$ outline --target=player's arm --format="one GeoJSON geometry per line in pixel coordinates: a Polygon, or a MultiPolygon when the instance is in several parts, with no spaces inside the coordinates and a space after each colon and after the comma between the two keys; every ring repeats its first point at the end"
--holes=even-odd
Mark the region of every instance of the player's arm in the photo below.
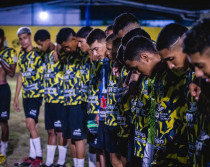
{"type": "Polygon", "coordinates": [[[15,71],[16,65],[14,64],[9,65],[0,55],[0,63],[5,72],[11,77],[13,77],[15,75],[15,71]]]}
{"type": "Polygon", "coordinates": [[[20,112],[19,104],[18,99],[22,86],[22,77],[20,72],[17,78],[16,90],[14,98],[14,109],[18,112],[20,112]]]}

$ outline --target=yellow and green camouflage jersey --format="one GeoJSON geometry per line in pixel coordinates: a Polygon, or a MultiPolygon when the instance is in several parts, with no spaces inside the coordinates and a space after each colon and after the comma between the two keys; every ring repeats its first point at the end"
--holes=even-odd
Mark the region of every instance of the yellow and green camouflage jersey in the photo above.
{"type": "Polygon", "coordinates": [[[97,114],[99,111],[99,87],[100,81],[99,83],[100,75],[100,71],[102,66],[102,62],[98,61],[96,62],[92,62],[90,65],[90,70],[88,86],[88,114],[97,114]]]}
{"type": "Polygon", "coordinates": [[[210,151],[210,107],[210,84],[203,79],[200,78],[199,80],[199,84],[198,84],[201,88],[201,94],[199,95],[199,99],[197,103],[198,109],[198,114],[197,119],[198,117],[198,124],[197,122],[198,128],[197,132],[196,145],[196,150],[194,154],[193,166],[196,167],[209,167],[210,165],[210,157],[209,159],[210,151]]]}
{"type": "Polygon", "coordinates": [[[150,83],[149,81],[150,79],[144,76],[141,76],[141,79],[139,87],[140,91],[140,93],[137,99],[136,105],[135,108],[136,121],[135,130],[134,150],[134,155],[137,157],[143,158],[144,154],[144,150],[146,145],[148,133],[149,124],[148,115],[149,117],[150,101],[150,95],[151,91],[149,89],[150,85],[148,84],[150,83]]]}
{"type": "Polygon", "coordinates": [[[17,63],[20,70],[22,76],[22,80],[23,90],[22,89],[23,98],[34,98],[43,97],[44,95],[44,85],[43,81],[44,77],[43,66],[43,60],[41,56],[36,52],[33,50],[29,52],[21,51],[18,56],[18,61],[17,63]]]}
{"type": "Polygon", "coordinates": [[[130,126],[127,124],[126,115],[130,113],[130,105],[131,97],[130,95],[128,99],[127,97],[126,103],[122,103],[121,100],[123,94],[126,90],[126,87],[123,87],[123,83],[125,82],[126,77],[128,74],[127,70],[126,69],[124,65],[120,71],[118,82],[118,105],[117,105],[119,109],[119,115],[117,117],[117,123],[119,127],[119,131],[118,136],[121,137],[125,138],[129,137],[130,131],[130,126]]]}
{"type": "Polygon", "coordinates": [[[117,101],[118,87],[118,80],[117,76],[113,74],[113,69],[112,71],[113,66],[113,62],[111,60],[110,62],[110,70],[108,75],[107,88],[107,101],[106,112],[105,121],[105,125],[110,126],[117,126],[117,118],[119,114],[119,109],[117,105],[117,101]]]}
{"type": "Polygon", "coordinates": [[[81,91],[82,101],[84,102],[88,102],[88,84],[89,80],[90,76],[89,78],[90,70],[89,72],[90,68],[90,59],[88,54],[85,54],[80,57],[82,57],[81,66],[80,64],[81,80],[81,91]]]}
{"type": "Polygon", "coordinates": [[[66,63],[64,66],[63,78],[64,86],[64,105],[76,105],[81,104],[81,81],[80,83],[81,78],[80,67],[80,63],[79,54],[77,53],[73,53],[68,55],[67,54],[66,63]]]}
{"type": "Polygon", "coordinates": [[[193,79],[192,71],[193,70],[189,69],[181,74],[176,73],[176,74],[171,71],[167,71],[167,73],[160,78],[155,81],[156,97],[156,102],[157,104],[155,116],[156,118],[155,128],[156,132],[155,139],[156,150],[155,159],[158,164],[169,166],[182,166],[186,165],[189,158],[188,153],[188,138],[186,120],[186,113],[188,109],[189,111],[188,104],[188,96],[187,96],[189,89],[188,85],[193,79]]]}
{"type": "Polygon", "coordinates": [[[120,114],[120,117],[124,120],[122,121],[121,119],[120,123],[118,118],[119,131],[118,136],[121,137],[126,138],[130,136],[130,126],[127,121],[126,118],[128,117],[125,115],[130,114],[130,111],[131,107],[130,109],[131,100],[131,96],[129,96],[129,97],[126,101],[126,103],[121,103],[119,108],[120,112],[119,116],[120,114]]]}
{"type": "Polygon", "coordinates": [[[54,51],[49,52],[51,53],[46,53],[45,57],[45,61],[44,82],[45,80],[44,85],[45,93],[44,91],[45,97],[45,102],[50,103],[62,103],[64,102],[63,89],[63,66],[60,61],[54,62],[53,55],[54,51]]]}
{"type": "MultiPolygon", "coordinates": [[[[12,48],[6,47],[1,51],[0,52],[0,58],[4,59],[3,60],[8,66],[12,64],[16,64],[17,62],[17,54],[15,50],[12,48]]],[[[0,67],[1,69],[1,64],[0,67]]]]}

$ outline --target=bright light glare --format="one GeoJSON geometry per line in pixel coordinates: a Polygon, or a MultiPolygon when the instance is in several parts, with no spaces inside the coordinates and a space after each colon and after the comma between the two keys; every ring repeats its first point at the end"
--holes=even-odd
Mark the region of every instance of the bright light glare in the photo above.
{"type": "Polygon", "coordinates": [[[42,13],[41,11],[39,15],[40,19],[45,20],[48,18],[48,13],[44,11],[42,11],[42,13]]]}

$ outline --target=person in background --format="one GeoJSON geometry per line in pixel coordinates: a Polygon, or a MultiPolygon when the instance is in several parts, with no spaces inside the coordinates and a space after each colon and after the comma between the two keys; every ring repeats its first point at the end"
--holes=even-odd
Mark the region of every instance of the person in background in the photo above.
{"type": "Polygon", "coordinates": [[[8,121],[10,116],[10,110],[11,92],[10,87],[8,83],[7,82],[7,76],[14,77],[15,73],[16,66],[17,60],[17,54],[15,50],[4,45],[6,39],[5,35],[4,30],[0,28],[0,90],[1,94],[0,99],[0,124],[2,132],[1,137],[1,149],[0,160],[0,164],[3,164],[6,160],[6,154],[8,145],[9,131],[8,121]]]}
{"type": "Polygon", "coordinates": [[[18,98],[22,87],[23,87],[22,93],[23,101],[23,106],[25,114],[26,120],[26,126],[29,131],[30,137],[30,148],[29,157],[24,159],[21,165],[27,165],[33,167],[41,166],[43,161],[41,147],[41,143],[37,127],[38,123],[38,117],[44,94],[44,86],[43,81],[44,77],[43,72],[43,58],[35,49],[32,44],[32,40],[31,29],[27,27],[22,27],[18,29],[17,33],[21,46],[21,50],[18,56],[18,60],[17,64],[20,70],[19,74],[17,78],[16,90],[14,98],[14,109],[18,112],[20,112],[19,102],[18,98]]]}

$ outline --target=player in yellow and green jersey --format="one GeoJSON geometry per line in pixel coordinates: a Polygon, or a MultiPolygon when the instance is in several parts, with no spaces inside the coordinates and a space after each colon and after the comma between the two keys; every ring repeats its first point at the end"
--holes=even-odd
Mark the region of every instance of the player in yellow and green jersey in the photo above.
{"type": "Polygon", "coordinates": [[[65,106],[63,117],[63,137],[70,140],[70,148],[74,150],[72,150],[72,155],[74,162],[74,166],[84,166],[85,143],[84,140],[86,137],[84,123],[83,125],[84,119],[84,115],[81,104],[82,103],[81,96],[81,82],[80,59],[80,55],[77,49],[78,43],[76,38],[76,34],[73,29],[69,28],[62,28],[58,33],[56,37],[56,42],[60,45],[62,50],[66,53],[64,56],[65,59],[64,64],[63,74],[64,90],[64,108],[65,106]]]}
{"type": "Polygon", "coordinates": [[[17,65],[20,70],[17,80],[16,90],[14,100],[14,107],[16,111],[20,111],[18,100],[19,95],[22,87],[23,107],[25,112],[26,122],[26,126],[29,131],[30,135],[30,151],[29,158],[24,159],[23,164],[27,165],[36,166],[40,166],[42,163],[42,154],[40,138],[38,132],[37,128],[38,118],[40,108],[44,94],[43,75],[43,60],[41,56],[33,49],[35,49],[32,44],[32,39],[31,32],[30,28],[26,27],[21,27],[17,32],[18,37],[21,45],[21,50],[19,54],[18,59],[17,65]]]}
{"type": "Polygon", "coordinates": [[[186,54],[182,52],[183,37],[188,28],[178,24],[169,24],[162,29],[158,37],[157,42],[157,48],[160,54],[163,61],[166,62],[170,71],[166,77],[162,79],[162,85],[159,86],[160,91],[157,97],[157,105],[158,107],[156,113],[156,144],[157,150],[156,157],[157,165],[180,166],[192,166],[192,161],[195,150],[195,146],[197,126],[197,111],[196,102],[193,97],[190,96],[189,85],[192,81],[194,77],[193,70],[190,68],[188,59],[186,54]]]}
{"type": "Polygon", "coordinates": [[[197,87],[193,82],[191,85],[191,92],[192,96],[196,96],[198,100],[198,126],[196,142],[196,151],[194,157],[193,166],[197,167],[210,166],[210,161],[209,157],[210,153],[210,125],[209,121],[210,115],[210,91],[209,93],[210,87],[210,83],[209,85],[210,79],[210,52],[209,53],[210,47],[210,19],[203,19],[199,21],[186,33],[183,44],[183,52],[187,54],[189,59],[195,70],[196,80],[198,80],[197,87]]]}
{"type": "Polygon", "coordinates": [[[10,109],[11,93],[10,88],[7,82],[7,75],[10,75],[8,76],[13,77],[15,73],[15,71],[17,60],[17,54],[15,50],[4,45],[5,39],[6,39],[5,35],[4,30],[0,28],[0,90],[1,94],[0,105],[0,123],[2,131],[1,142],[1,149],[0,160],[0,164],[3,164],[6,160],[6,155],[8,144],[9,131],[8,122],[10,114],[10,109]]]}
{"type": "Polygon", "coordinates": [[[96,71],[95,64],[94,65],[92,64],[96,62],[89,58],[91,58],[89,46],[87,43],[87,39],[86,38],[93,28],[92,28],[88,26],[87,27],[83,27],[77,32],[78,46],[80,48],[82,56],[81,68],[82,82],[81,88],[82,93],[83,109],[84,112],[87,116],[85,120],[84,119],[87,130],[87,141],[89,145],[89,152],[88,154],[89,166],[96,166],[96,163],[100,163],[99,156],[100,156],[99,151],[96,146],[97,144],[97,131],[98,127],[96,121],[95,123],[95,118],[98,112],[99,103],[97,99],[98,99],[97,94],[99,90],[98,86],[94,84],[98,80],[96,71]],[[96,98],[93,97],[95,96],[96,98]]]}
{"type": "Polygon", "coordinates": [[[94,110],[90,111],[98,112],[95,118],[95,122],[96,121],[98,125],[97,136],[97,142],[96,147],[101,150],[100,155],[100,162],[101,166],[105,166],[104,149],[105,145],[104,134],[104,128],[105,114],[104,112],[106,108],[106,92],[107,72],[107,68],[108,62],[106,56],[106,43],[105,41],[106,37],[105,32],[99,29],[93,29],[95,30],[91,31],[87,38],[87,42],[90,48],[91,53],[93,58],[93,62],[90,69],[89,93],[91,93],[88,99],[91,100],[87,103],[91,104],[94,110]]]}
{"type": "Polygon", "coordinates": [[[157,50],[156,50],[155,46],[152,41],[147,38],[140,36],[139,38],[138,36],[131,39],[126,46],[124,54],[124,60],[131,71],[132,70],[136,70],[146,77],[142,77],[140,87],[140,96],[137,102],[136,107],[136,113],[139,119],[136,125],[136,132],[135,136],[136,140],[135,151],[136,156],[143,158],[142,166],[150,166],[153,158],[153,153],[155,141],[155,89],[154,91],[156,78],[162,78],[160,76],[164,74],[162,69],[160,68],[164,67],[157,50]]]}
{"type": "Polygon", "coordinates": [[[45,129],[46,129],[48,133],[47,154],[46,163],[41,166],[44,167],[49,167],[54,165],[54,157],[56,148],[58,143],[58,147],[59,155],[58,161],[56,165],[58,167],[64,166],[67,149],[66,146],[66,141],[67,140],[63,139],[62,132],[62,116],[64,107],[63,102],[64,102],[63,89],[63,66],[60,61],[55,62],[53,55],[55,46],[51,41],[49,32],[46,30],[42,29],[37,31],[34,37],[34,41],[36,42],[39,47],[41,51],[43,51],[45,55],[44,60],[45,65],[44,74],[44,85],[45,93],[44,91],[45,97],[44,95],[45,103],[45,129]],[[57,135],[58,137],[58,142],[57,141],[57,135]]]}
{"type": "MultiPolygon", "coordinates": [[[[121,14],[115,18],[113,25],[113,33],[116,37],[123,38],[126,33],[131,30],[137,28],[141,27],[140,26],[138,19],[132,14],[130,13],[123,13],[121,14]]],[[[133,140],[134,136],[134,130],[135,130],[134,125],[130,125],[131,130],[132,129],[134,129],[130,131],[132,132],[131,133],[129,138],[129,140],[130,138],[128,146],[129,145],[128,149],[131,150],[128,152],[133,152],[134,146],[133,140]]],[[[130,76],[129,74],[127,78],[128,81],[132,75],[136,75],[130,72],[130,76]]],[[[132,81],[131,79],[131,85],[134,83],[134,85],[136,81],[132,81]]],[[[130,90],[132,88],[136,89],[132,86],[130,86],[130,90]]],[[[131,155],[133,154],[129,154],[127,155],[131,155]]],[[[134,158],[133,156],[132,158],[134,158]]],[[[131,117],[131,114],[130,115],[131,117]]]]}

